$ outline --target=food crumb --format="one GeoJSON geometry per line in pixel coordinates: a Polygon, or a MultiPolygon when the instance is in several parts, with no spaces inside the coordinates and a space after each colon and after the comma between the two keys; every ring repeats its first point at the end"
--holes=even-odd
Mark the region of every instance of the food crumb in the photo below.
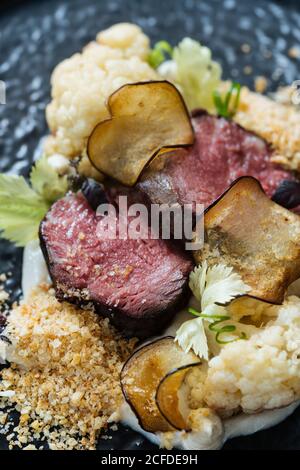
{"type": "Polygon", "coordinates": [[[296,59],[300,58],[300,48],[296,46],[291,47],[288,51],[288,54],[290,58],[296,59]]]}
{"type": "Polygon", "coordinates": [[[262,76],[257,76],[255,79],[254,85],[255,87],[255,91],[259,93],[264,93],[267,87],[268,83],[266,77],[262,76]]]}
{"type": "MultiPolygon", "coordinates": [[[[116,412],[123,400],[119,377],[123,364],[133,351],[136,339],[126,340],[111,326],[108,319],[101,318],[91,310],[84,310],[64,302],[58,302],[49,286],[43,285],[33,292],[30,299],[22,302],[11,310],[5,333],[13,343],[6,351],[11,366],[0,371],[0,411],[1,433],[5,435],[10,448],[25,448],[29,450],[36,440],[41,441],[45,440],[50,449],[64,450],[79,449],[95,449],[99,434],[108,428],[111,416],[116,412]],[[7,407],[15,408],[20,414],[19,423],[8,422],[7,407]]],[[[110,429],[118,429],[114,423],[110,429]]]]}
{"type": "Polygon", "coordinates": [[[241,51],[245,54],[249,54],[251,51],[251,46],[249,44],[245,43],[241,45],[241,51]]]}
{"type": "Polygon", "coordinates": [[[251,75],[251,74],[253,70],[251,66],[250,65],[246,65],[243,69],[244,74],[247,75],[251,75]]]}
{"type": "Polygon", "coordinates": [[[243,86],[240,98],[239,107],[237,112],[234,117],[235,121],[246,129],[255,133],[266,140],[273,147],[272,161],[277,164],[281,164],[286,168],[299,171],[300,167],[300,153],[299,112],[294,106],[290,106],[276,102],[264,95],[252,92],[247,88],[243,86]]]}
{"type": "Polygon", "coordinates": [[[5,291],[0,288],[0,304],[4,303],[7,299],[8,301],[9,295],[6,291],[5,291]]]}
{"type": "Polygon", "coordinates": [[[31,450],[29,451],[33,450],[37,450],[36,446],[32,444],[30,444],[28,445],[22,449],[25,450],[31,450]]]}

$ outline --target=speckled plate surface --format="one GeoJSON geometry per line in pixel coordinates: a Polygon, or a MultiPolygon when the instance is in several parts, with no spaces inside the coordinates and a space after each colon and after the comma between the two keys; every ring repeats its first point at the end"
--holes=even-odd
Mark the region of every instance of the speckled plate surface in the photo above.
{"type": "MultiPolygon", "coordinates": [[[[1,2],[0,11],[0,79],[5,81],[7,88],[7,105],[0,105],[0,171],[27,174],[34,157],[34,152],[39,140],[47,131],[44,115],[45,107],[50,98],[50,74],[56,64],[76,51],[94,38],[97,32],[116,22],[129,21],[138,23],[153,40],[166,39],[174,44],[184,36],[189,35],[208,45],[213,51],[215,58],[221,62],[225,77],[232,77],[240,82],[253,86],[253,76],[264,75],[270,79],[270,89],[274,89],[279,84],[289,84],[300,77],[300,59],[293,59],[288,56],[288,49],[300,43],[300,1],[226,0],[222,1],[216,0],[108,0],[57,0],[47,1],[39,0],[17,1],[1,2]],[[250,44],[251,52],[246,54],[240,50],[243,43],[250,44]]],[[[290,418],[274,428],[246,437],[233,439],[225,445],[225,449],[300,449],[300,408],[290,418]]],[[[20,295],[21,250],[0,241],[0,272],[11,271],[13,275],[7,284],[15,299],[20,295]]],[[[99,449],[155,449],[152,445],[139,435],[128,429],[122,428],[111,434],[111,439],[99,441],[99,449]]],[[[0,438],[0,450],[7,447],[5,439],[0,438]]]]}

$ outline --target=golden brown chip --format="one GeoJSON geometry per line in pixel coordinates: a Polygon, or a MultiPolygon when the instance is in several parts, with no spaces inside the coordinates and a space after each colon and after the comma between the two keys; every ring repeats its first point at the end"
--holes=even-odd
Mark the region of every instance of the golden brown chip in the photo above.
{"type": "Polygon", "coordinates": [[[179,430],[190,430],[187,422],[188,410],[187,402],[188,400],[183,386],[185,377],[192,367],[201,366],[201,362],[185,366],[184,366],[169,373],[163,378],[158,387],[156,397],[156,403],[161,413],[173,427],[179,430]],[[180,400],[180,392],[183,396],[183,400],[180,400]],[[181,401],[185,402],[183,407],[181,401]]]}
{"type": "Polygon", "coordinates": [[[89,137],[87,151],[92,164],[100,171],[126,185],[131,186],[135,184],[145,166],[161,151],[166,148],[174,148],[192,145],[194,141],[194,134],[189,115],[183,99],[175,86],[166,81],[153,81],[125,85],[111,95],[108,102],[111,119],[99,123],[89,137]]]}
{"type": "Polygon", "coordinates": [[[198,363],[199,359],[192,352],[186,353],[175,343],[173,337],[165,337],[148,344],[135,352],[125,364],[121,373],[121,382],[122,388],[125,398],[137,416],[143,429],[150,432],[165,432],[175,430],[163,416],[156,405],[156,395],[158,386],[163,378],[174,369],[194,363],[198,363]]]}
{"type": "Polygon", "coordinates": [[[285,291],[289,284],[300,277],[300,217],[270,200],[264,192],[259,182],[251,177],[241,177],[206,212],[204,217],[205,231],[205,239],[204,248],[194,253],[197,264],[207,259],[209,264],[224,262],[234,268],[241,276],[245,283],[251,287],[250,295],[265,301],[277,304],[282,303],[285,291]]]}

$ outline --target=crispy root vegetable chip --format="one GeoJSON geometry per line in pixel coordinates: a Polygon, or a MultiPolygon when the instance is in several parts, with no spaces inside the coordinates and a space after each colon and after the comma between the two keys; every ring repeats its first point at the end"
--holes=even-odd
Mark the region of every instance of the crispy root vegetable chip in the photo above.
{"type": "Polygon", "coordinates": [[[175,430],[163,416],[157,407],[156,398],[157,389],[163,378],[175,368],[193,364],[199,362],[199,358],[192,353],[185,353],[174,341],[174,337],[164,337],[144,346],[133,354],[125,364],[121,373],[121,385],[125,398],[137,416],[141,426],[145,430],[151,432],[165,432],[175,430]]]}
{"type": "Polygon", "coordinates": [[[88,140],[88,155],[93,165],[100,171],[126,185],[131,186],[135,184],[145,166],[160,152],[167,148],[184,147],[193,144],[194,138],[193,130],[188,112],[182,97],[177,89],[170,83],[166,81],[153,81],[125,85],[112,94],[107,103],[112,118],[99,123],[94,129],[88,140]]]}
{"type": "Polygon", "coordinates": [[[234,268],[241,276],[244,282],[252,288],[248,295],[275,304],[282,303],[285,291],[289,284],[300,277],[300,217],[270,200],[264,192],[259,182],[251,177],[242,177],[234,182],[232,186],[207,210],[204,217],[205,233],[205,241],[203,249],[195,252],[196,263],[201,263],[206,259],[209,264],[224,262],[234,268]]]}
{"type": "Polygon", "coordinates": [[[179,430],[190,430],[187,420],[189,409],[187,405],[187,387],[184,387],[184,380],[188,372],[195,366],[199,367],[202,363],[200,362],[184,366],[172,371],[163,378],[158,387],[156,395],[156,403],[159,410],[164,417],[170,424],[173,427],[179,430]]]}

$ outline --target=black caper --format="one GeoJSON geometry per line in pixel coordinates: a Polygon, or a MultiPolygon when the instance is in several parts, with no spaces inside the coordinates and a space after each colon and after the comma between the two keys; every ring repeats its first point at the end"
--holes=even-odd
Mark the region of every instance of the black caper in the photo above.
{"type": "Polygon", "coordinates": [[[87,178],[83,183],[81,189],[82,192],[92,209],[96,211],[99,205],[108,202],[104,186],[100,183],[91,178],[87,178]]]}
{"type": "Polygon", "coordinates": [[[76,192],[81,189],[82,186],[85,180],[85,177],[82,176],[77,173],[73,174],[72,173],[69,177],[68,175],[69,188],[71,191],[76,192]]]}
{"type": "Polygon", "coordinates": [[[300,181],[287,180],[283,180],[278,187],[273,195],[272,200],[285,208],[290,209],[297,207],[300,203],[300,181]]]}

